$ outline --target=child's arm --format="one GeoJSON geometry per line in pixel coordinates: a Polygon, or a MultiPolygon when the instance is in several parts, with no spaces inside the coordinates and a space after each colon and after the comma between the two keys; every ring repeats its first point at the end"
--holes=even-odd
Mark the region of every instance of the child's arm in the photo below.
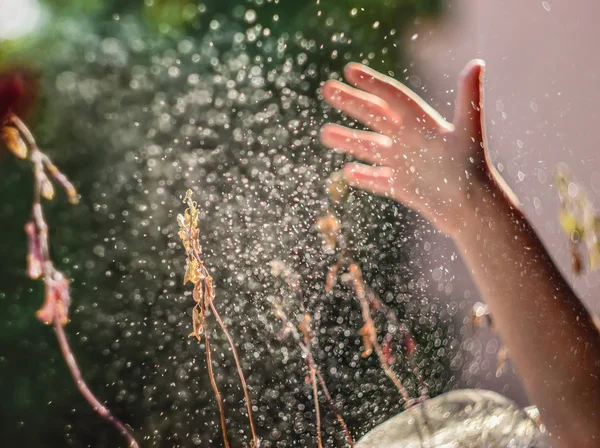
{"type": "Polygon", "coordinates": [[[589,314],[559,272],[528,222],[520,212],[513,196],[486,158],[483,127],[482,94],[483,62],[473,61],[465,69],[459,85],[454,124],[450,124],[420,98],[401,83],[358,64],[349,64],[344,75],[355,88],[331,80],[323,86],[323,95],[329,103],[370,127],[374,132],[365,132],[335,125],[325,125],[321,135],[323,144],[357,157],[372,165],[350,164],[344,167],[344,174],[351,185],[392,198],[412,207],[453,238],[494,318],[495,325],[507,346],[532,400],[538,407],[556,445],[560,447],[585,447],[600,446],[600,336],[589,314]]]}

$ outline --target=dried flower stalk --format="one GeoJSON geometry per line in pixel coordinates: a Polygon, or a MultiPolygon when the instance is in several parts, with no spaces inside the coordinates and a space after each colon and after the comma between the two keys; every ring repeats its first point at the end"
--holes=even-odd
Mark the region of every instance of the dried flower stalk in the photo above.
{"type": "Polygon", "coordinates": [[[206,352],[209,376],[218,405],[225,447],[229,447],[226,429],[226,421],[222,402],[213,371],[208,335],[207,312],[211,312],[228,341],[232,351],[245,399],[252,438],[251,444],[252,448],[259,448],[259,440],[256,434],[248,389],[234,342],[232,337],[214,305],[214,299],[215,295],[212,278],[202,260],[202,249],[199,242],[198,210],[197,205],[192,199],[192,191],[188,190],[184,198],[187,208],[182,216],[178,214],[179,234],[187,254],[184,284],[191,282],[194,286],[192,295],[195,303],[193,310],[193,331],[189,336],[194,336],[201,342],[201,335],[205,333],[206,345],[206,352]]]}
{"type": "Polygon", "coordinates": [[[325,291],[330,294],[340,278],[347,281],[351,286],[360,305],[364,326],[357,332],[362,336],[364,349],[362,356],[367,358],[374,351],[378,357],[383,370],[393,383],[403,399],[405,409],[428,398],[427,389],[424,385],[420,372],[414,361],[414,353],[416,349],[416,342],[404,324],[399,323],[395,314],[364,282],[361,269],[352,256],[343,232],[343,227],[334,210],[344,205],[349,193],[349,189],[341,172],[336,172],[331,175],[327,183],[327,190],[330,206],[323,216],[317,219],[316,226],[323,238],[325,249],[330,252],[337,251],[337,261],[330,266],[326,276],[325,291]],[[411,362],[419,384],[420,398],[413,400],[391,366],[394,360],[392,345],[392,341],[397,331],[402,339],[406,355],[411,362]],[[383,345],[379,343],[377,330],[371,312],[380,312],[384,314],[391,329],[384,337],[383,345]],[[348,274],[342,275],[345,270],[348,274]]]}
{"type": "Polygon", "coordinates": [[[79,391],[96,413],[112,424],[127,441],[130,448],[140,448],[130,430],[122,422],[112,415],[107,407],[99,401],[91,391],[84,380],[63,328],[69,321],[69,309],[71,301],[69,286],[69,281],[64,274],[55,268],[49,254],[48,227],[43,213],[42,198],[49,200],[54,199],[55,191],[51,179],[55,180],[64,189],[70,202],[74,204],[78,203],[78,196],[75,188],[67,178],[38,147],[32,134],[27,127],[16,115],[9,113],[4,118],[0,117],[0,138],[8,149],[15,157],[28,160],[33,164],[34,182],[34,192],[32,208],[32,219],[26,223],[25,228],[28,243],[27,264],[27,274],[32,279],[43,279],[45,287],[45,297],[43,305],[36,313],[38,319],[48,325],[53,325],[61,352],[79,391]]]}
{"type": "Polygon", "coordinates": [[[303,316],[301,322],[296,326],[290,322],[284,311],[281,303],[272,298],[268,301],[275,310],[275,314],[282,322],[282,327],[278,336],[279,341],[290,333],[295,340],[305,357],[305,362],[307,370],[307,383],[313,383],[313,393],[315,404],[315,413],[317,428],[318,445],[322,445],[320,413],[319,405],[317,400],[318,392],[314,387],[317,379],[333,413],[345,434],[348,445],[354,447],[353,438],[340,412],[334,403],[325,381],[319,370],[311,349],[313,338],[312,330],[310,325],[311,317],[306,310],[302,298],[302,292],[300,284],[300,275],[294,271],[286,264],[278,260],[274,260],[270,263],[272,275],[283,280],[295,295],[295,303],[300,304],[303,316]]]}
{"type": "Polygon", "coordinates": [[[275,311],[275,315],[282,321],[282,328],[277,339],[283,339],[286,335],[291,334],[305,357],[305,361],[308,373],[306,381],[313,384],[313,393],[315,404],[315,415],[317,427],[318,446],[322,447],[320,412],[318,402],[318,392],[315,387],[317,379],[320,387],[328,402],[333,413],[345,434],[348,446],[354,447],[354,443],[353,438],[341,414],[333,400],[323,377],[314,358],[310,345],[312,338],[312,333],[309,326],[306,324],[310,322],[310,316],[306,313],[298,326],[290,322],[279,302],[271,298],[270,303],[273,307],[275,311]]]}

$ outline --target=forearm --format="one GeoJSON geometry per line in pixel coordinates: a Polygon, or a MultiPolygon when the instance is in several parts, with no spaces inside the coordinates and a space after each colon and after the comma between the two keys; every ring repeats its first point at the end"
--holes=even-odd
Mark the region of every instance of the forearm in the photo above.
{"type": "Polygon", "coordinates": [[[493,316],[494,324],[504,341],[531,398],[540,410],[544,421],[560,446],[595,446],[591,439],[592,435],[600,438],[600,338],[589,314],[557,269],[530,225],[520,212],[513,207],[498,188],[494,187],[474,199],[479,205],[465,221],[465,228],[455,233],[454,239],[477,285],[493,316]]]}

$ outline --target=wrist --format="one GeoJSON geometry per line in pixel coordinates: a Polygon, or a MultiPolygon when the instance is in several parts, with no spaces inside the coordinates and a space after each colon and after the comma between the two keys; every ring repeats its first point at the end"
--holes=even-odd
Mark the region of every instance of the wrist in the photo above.
{"type": "Polygon", "coordinates": [[[460,223],[448,233],[457,244],[466,241],[470,241],[480,235],[482,229],[491,229],[508,226],[513,227],[524,219],[519,207],[516,197],[503,181],[498,182],[491,176],[476,188],[472,188],[468,193],[462,211],[460,223]]]}

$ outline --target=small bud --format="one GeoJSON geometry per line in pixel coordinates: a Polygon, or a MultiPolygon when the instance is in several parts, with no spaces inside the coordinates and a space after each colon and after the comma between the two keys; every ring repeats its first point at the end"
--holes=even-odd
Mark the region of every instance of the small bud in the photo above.
{"type": "Polygon", "coordinates": [[[328,195],[330,199],[333,204],[339,204],[344,201],[347,197],[349,192],[349,188],[344,176],[342,172],[334,172],[329,178],[327,182],[327,189],[328,195]]]}
{"type": "Polygon", "coordinates": [[[362,326],[358,333],[362,338],[364,349],[363,354],[362,352],[362,357],[365,358],[369,357],[373,351],[373,345],[372,341],[376,336],[376,330],[372,321],[371,321],[362,326]]]}
{"type": "Polygon", "coordinates": [[[48,200],[52,200],[54,198],[55,192],[53,185],[47,177],[47,176],[43,175],[43,176],[40,180],[40,193],[42,197],[48,200]]]}
{"type": "Polygon", "coordinates": [[[6,126],[2,128],[1,137],[4,142],[9,150],[17,157],[23,159],[27,158],[28,149],[26,144],[22,138],[18,130],[11,126],[6,126]]]}
{"type": "Polygon", "coordinates": [[[79,199],[77,191],[73,184],[72,184],[64,174],[60,172],[56,166],[51,163],[49,159],[45,158],[44,160],[47,172],[61,185],[65,192],[70,203],[73,204],[79,204],[79,199]]]}
{"type": "Polygon", "coordinates": [[[340,229],[340,225],[337,219],[334,214],[330,211],[325,216],[318,218],[316,223],[318,231],[320,232],[324,240],[325,245],[328,250],[334,250],[337,242],[338,234],[340,229]]]}

